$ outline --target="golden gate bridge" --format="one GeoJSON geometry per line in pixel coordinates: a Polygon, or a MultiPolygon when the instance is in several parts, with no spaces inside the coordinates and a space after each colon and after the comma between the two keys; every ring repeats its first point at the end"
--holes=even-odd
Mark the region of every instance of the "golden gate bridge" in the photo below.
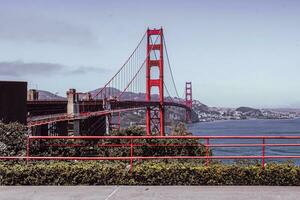
{"type": "Polygon", "coordinates": [[[75,89],[70,89],[67,93],[67,101],[57,101],[53,100],[42,101],[35,98],[30,99],[27,104],[29,114],[28,121],[28,126],[32,131],[33,135],[46,135],[42,132],[47,132],[47,129],[55,128],[59,135],[64,134],[67,130],[68,124],[72,124],[75,135],[80,134],[84,130],[87,134],[104,129],[108,132],[113,127],[120,127],[120,114],[116,124],[112,122],[112,114],[141,109],[145,109],[146,119],[146,132],[148,136],[153,135],[165,136],[165,109],[170,106],[184,109],[186,113],[186,121],[191,121],[192,103],[192,93],[191,82],[186,82],[185,94],[185,100],[179,97],[171,66],[164,35],[163,28],[158,29],[148,29],[144,34],[134,50],[122,66],[104,86],[92,93],[77,93],[75,89]]]}

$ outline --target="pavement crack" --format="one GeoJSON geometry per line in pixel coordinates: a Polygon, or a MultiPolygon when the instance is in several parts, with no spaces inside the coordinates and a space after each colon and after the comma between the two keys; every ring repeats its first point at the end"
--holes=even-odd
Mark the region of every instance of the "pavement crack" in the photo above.
{"type": "Polygon", "coordinates": [[[112,191],[106,198],[105,200],[108,200],[119,190],[120,186],[116,186],[118,187],[112,191]]]}

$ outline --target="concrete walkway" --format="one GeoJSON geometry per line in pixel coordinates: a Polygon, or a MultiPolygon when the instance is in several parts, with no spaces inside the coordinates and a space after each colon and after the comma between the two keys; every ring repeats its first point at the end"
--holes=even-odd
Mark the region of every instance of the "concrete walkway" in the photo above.
{"type": "Polygon", "coordinates": [[[249,200],[278,200],[276,199],[293,200],[300,199],[300,187],[280,187],[258,186],[33,186],[4,186],[0,188],[0,200],[48,200],[52,199],[59,200],[112,200],[121,199],[125,200],[129,199],[136,200],[176,200],[187,199],[194,200],[198,199],[205,200],[230,200],[234,199],[249,200]]]}

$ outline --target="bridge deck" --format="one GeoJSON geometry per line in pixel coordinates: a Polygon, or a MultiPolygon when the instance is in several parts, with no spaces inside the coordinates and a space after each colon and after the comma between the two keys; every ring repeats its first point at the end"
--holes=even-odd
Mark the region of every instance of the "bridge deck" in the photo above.
{"type": "MultiPolygon", "coordinates": [[[[79,104],[80,110],[80,114],[76,115],[67,115],[67,101],[28,101],[27,105],[28,107],[28,111],[30,115],[27,120],[28,123],[28,127],[38,126],[55,122],[64,121],[76,120],[81,119],[85,119],[92,116],[97,116],[106,115],[111,113],[124,112],[134,110],[143,109],[149,106],[155,106],[159,105],[159,101],[150,101],[152,102],[144,101],[110,101],[111,106],[111,110],[103,110],[103,105],[102,107],[103,101],[101,100],[91,101],[80,101],[79,104]]],[[[178,107],[189,110],[190,108],[184,104],[180,102],[165,102],[164,105],[167,106],[173,106],[178,107]]]]}

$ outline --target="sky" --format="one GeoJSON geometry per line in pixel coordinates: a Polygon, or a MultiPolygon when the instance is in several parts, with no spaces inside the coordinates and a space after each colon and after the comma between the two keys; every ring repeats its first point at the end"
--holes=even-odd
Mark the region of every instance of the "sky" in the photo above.
{"type": "Polygon", "coordinates": [[[21,80],[28,81],[29,87],[45,90],[64,96],[66,91],[70,88],[75,88],[80,91],[89,91],[104,85],[122,65],[129,56],[148,27],[153,28],[163,27],[176,84],[180,94],[184,91],[185,81],[192,81],[193,87],[193,97],[210,106],[228,107],[249,106],[261,108],[300,107],[300,0],[172,0],[155,0],[151,1],[135,0],[0,0],[0,80],[21,80]]]}

